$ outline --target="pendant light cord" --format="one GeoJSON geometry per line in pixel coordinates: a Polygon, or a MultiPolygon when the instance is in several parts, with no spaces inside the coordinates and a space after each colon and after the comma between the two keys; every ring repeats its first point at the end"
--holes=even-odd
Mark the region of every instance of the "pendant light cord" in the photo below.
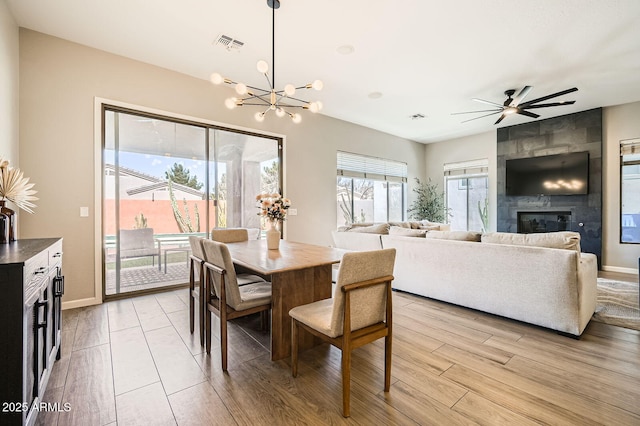
{"type": "Polygon", "coordinates": [[[275,83],[275,1],[272,7],[272,83],[272,90],[274,90],[276,86],[275,83]]]}

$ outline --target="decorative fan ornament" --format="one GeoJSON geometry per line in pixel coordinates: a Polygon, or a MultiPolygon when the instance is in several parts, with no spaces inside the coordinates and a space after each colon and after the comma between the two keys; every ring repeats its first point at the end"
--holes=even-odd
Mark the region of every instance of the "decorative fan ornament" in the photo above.
{"type": "Polygon", "coordinates": [[[573,101],[563,101],[547,103],[539,103],[557,97],[577,91],[576,87],[568,89],[545,96],[530,101],[522,102],[532,88],[532,86],[525,86],[518,94],[515,98],[512,98],[516,91],[515,89],[509,89],[504,92],[508,98],[501,104],[476,98],[471,99],[474,101],[493,106],[494,109],[452,113],[452,115],[470,114],[479,113],[489,113],[487,114],[462,121],[462,123],[486,117],[491,115],[500,114],[500,116],[494,124],[499,124],[507,115],[518,114],[536,119],[535,118],[541,117],[537,114],[527,111],[531,109],[569,105],[576,103],[573,101]]]}

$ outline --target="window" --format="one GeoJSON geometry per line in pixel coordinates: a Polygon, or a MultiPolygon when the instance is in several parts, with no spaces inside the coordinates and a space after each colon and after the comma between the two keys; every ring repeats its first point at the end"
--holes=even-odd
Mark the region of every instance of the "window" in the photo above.
{"type": "Polygon", "coordinates": [[[403,221],[406,217],[406,193],[407,167],[406,163],[338,151],[337,158],[337,225],[341,226],[353,223],[374,222],[403,221]]]}
{"type": "Polygon", "coordinates": [[[446,206],[450,214],[449,221],[452,230],[480,231],[485,233],[488,229],[488,159],[481,159],[472,161],[444,164],[446,206]]]}
{"type": "Polygon", "coordinates": [[[640,244],[640,139],[621,141],[621,233],[620,239],[621,243],[631,243],[640,244]]]}
{"type": "Polygon", "coordinates": [[[102,156],[103,178],[103,258],[104,294],[106,299],[127,293],[188,283],[189,235],[206,236],[213,227],[236,227],[261,228],[260,220],[256,213],[255,196],[262,192],[281,192],[282,139],[207,124],[103,105],[103,145],[102,156]]]}

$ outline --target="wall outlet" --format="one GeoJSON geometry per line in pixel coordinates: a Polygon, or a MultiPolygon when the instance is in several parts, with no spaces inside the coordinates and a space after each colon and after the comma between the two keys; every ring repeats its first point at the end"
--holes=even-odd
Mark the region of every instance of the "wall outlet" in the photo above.
{"type": "Polygon", "coordinates": [[[89,215],[89,208],[87,207],[80,207],[80,217],[88,217],[89,215]]]}

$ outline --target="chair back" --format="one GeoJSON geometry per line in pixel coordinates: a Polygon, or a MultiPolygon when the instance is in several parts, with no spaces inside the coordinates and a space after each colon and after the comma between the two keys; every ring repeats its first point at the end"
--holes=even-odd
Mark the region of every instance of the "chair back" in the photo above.
{"type": "Polygon", "coordinates": [[[202,260],[206,259],[205,258],[203,246],[202,244],[203,238],[196,236],[189,236],[189,241],[192,254],[194,256],[202,260]]]}
{"type": "Polygon", "coordinates": [[[211,239],[218,242],[225,243],[232,243],[237,242],[248,241],[248,230],[245,228],[234,228],[218,229],[216,228],[211,230],[211,239]]]}
{"type": "Polygon", "coordinates": [[[226,303],[234,309],[242,302],[237,280],[237,278],[230,253],[226,245],[219,242],[205,239],[202,242],[204,250],[205,261],[216,266],[224,271],[224,275],[217,274],[213,274],[213,286],[216,295],[220,295],[221,284],[224,276],[226,303]]]}
{"type": "MultiPolygon", "coordinates": [[[[392,249],[345,253],[340,264],[334,296],[332,316],[330,325],[331,331],[337,335],[341,335],[343,331],[344,311],[344,294],[341,288],[346,285],[388,276],[393,274],[396,251],[392,249]]],[[[387,297],[385,283],[366,288],[354,290],[350,295],[351,313],[351,330],[357,330],[385,320],[387,297]]]]}

